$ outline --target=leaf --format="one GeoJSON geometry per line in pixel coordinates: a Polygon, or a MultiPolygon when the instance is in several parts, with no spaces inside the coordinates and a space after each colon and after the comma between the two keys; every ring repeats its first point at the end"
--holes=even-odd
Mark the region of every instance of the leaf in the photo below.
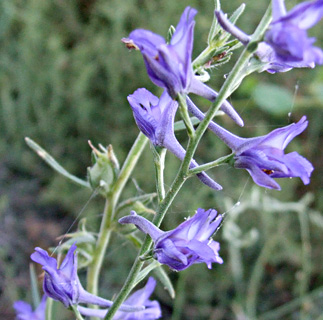
{"type": "Polygon", "coordinates": [[[40,302],[40,297],[38,289],[38,285],[37,276],[35,269],[34,264],[31,263],[30,266],[30,270],[31,288],[33,305],[35,309],[37,308],[40,302]]]}
{"type": "Polygon", "coordinates": [[[90,188],[90,184],[88,182],[81,179],[71,174],[64,168],[46,151],[31,139],[27,137],[26,136],[25,140],[28,146],[32,149],[51,167],[56,171],[67,178],[76,183],[80,185],[85,187],[90,188]]]}
{"type": "Polygon", "coordinates": [[[280,115],[287,114],[293,108],[294,97],[292,93],[286,89],[274,84],[260,84],[256,86],[256,87],[252,95],[256,103],[261,109],[270,113],[273,115],[280,115]]]}
{"type": "MultiPolygon", "coordinates": [[[[184,123],[183,120],[181,120],[174,123],[174,131],[178,131],[185,130],[186,128],[184,123]]],[[[192,124],[195,125],[199,123],[200,121],[195,117],[191,117],[192,124]]]]}
{"type": "Polygon", "coordinates": [[[154,270],[154,272],[158,278],[164,286],[164,287],[168,292],[171,298],[174,299],[175,297],[175,291],[171,281],[168,276],[168,275],[162,267],[161,264],[159,267],[154,270]]]}
{"type": "Polygon", "coordinates": [[[139,273],[136,279],[136,281],[134,285],[135,286],[144,279],[145,279],[150,272],[161,265],[160,264],[158,261],[154,260],[152,262],[139,273]]]}

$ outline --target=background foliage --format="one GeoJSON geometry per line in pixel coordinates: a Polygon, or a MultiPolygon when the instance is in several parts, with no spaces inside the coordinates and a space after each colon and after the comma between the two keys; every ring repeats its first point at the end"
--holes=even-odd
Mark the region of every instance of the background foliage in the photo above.
{"type": "MultiPolygon", "coordinates": [[[[29,136],[51,153],[66,169],[83,178],[90,163],[90,149],[86,140],[105,145],[112,143],[119,159],[123,160],[138,132],[126,99],[127,95],[139,87],[145,87],[158,95],[159,89],[152,85],[146,74],[141,55],[127,51],[119,40],[135,28],[147,28],[166,36],[169,25],[176,24],[184,6],[189,5],[199,10],[195,32],[195,54],[199,53],[204,47],[213,15],[213,2],[209,0],[197,1],[149,0],[50,0],[6,0],[0,2],[0,244],[0,306],[3,319],[13,319],[12,302],[17,299],[31,300],[28,270],[29,256],[35,246],[49,247],[57,245],[56,237],[66,232],[91,195],[53,172],[24,144],[24,137],[29,136]]],[[[220,119],[221,124],[239,135],[250,136],[264,134],[276,127],[296,121],[304,114],[310,119],[310,126],[304,134],[293,142],[291,147],[312,161],[315,169],[310,186],[305,187],[297,179],[281,181],[283,192],[269,191],[254,186],[246,173],[226,167],[214,169],[211,174],[225,189],[217,193],[201,186],[197,179],[188,182],[178,196],[164,225],[165,229],[171,228],[199,207],[215,207],[219,212],[229,211],[224,226],[215,238],[223,243],[221,253],[226,263],[206,272],[205,266],[197,265],[181,273],[170,273],[177,286],[177,298],[174,304],[160,286],[155,296],[163,303],[165,319],[200,319],[241,319],[243,309],[256,310],[261,314],[290,302],[289,309],[281,316],[268,314],[262,319],[318,319],[323,312],[317,292],[322,292],[322,238],[323,219],[320,213],[323,206],[322,171],[323,156],[322,149],[323,77],[322,66],[312,70],[294,70],[288,73],[275,75],[257,74],[247,78],[231,99],[233,104],[245,120],[245,128],[238,128],[227,118],[220,119]]],[[[102,293],[111,298],[125,277],[135,253],[121,236],[116,236],[111,250],[106,259],[106,267],[102,282],[102,293]]],[[[125,195],[133,196],[154,191],[154,173],[151,154],[147,148],[125,195]]],[[[228,149],[211,133],[207,133],[197,153],[197,160],[206,162],[226,153],[228,149]]],[[[237,24],[248,33],[254,30],[269,1],[248,1],[246,12],[237,24]]],[[[81,217],[87,217],[89,229],[94,230],[100,219],[101,201],[95,197],[85,209],[81,217]]],[[[217,90],[223,81],[222,75],[230,70],[230,63],[213,74],[212,86],[217,90]]],[[[170,182],[179,163],[173,156],[168,155],[166,183],[170,182]]],[[[223,1],[223,10],[230,13],[242,2],[237,0],[223,1]]],[[[318,46],[323,47],[323,36],[319,33],[322,23],[310,32],[318,38],[318,46]]],[[[288,7],[295,5],[296,1],[286,1],[288,7]]],[[[207,103],[201,100],[200,105],[206,110],[207,103]]]]}

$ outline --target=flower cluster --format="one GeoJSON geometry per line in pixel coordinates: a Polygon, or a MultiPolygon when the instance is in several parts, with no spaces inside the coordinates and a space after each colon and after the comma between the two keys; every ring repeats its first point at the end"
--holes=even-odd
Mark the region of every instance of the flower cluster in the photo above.
{"type": "MultiPolygon", "coordinates": [[[[54,258],[49,256],[47,252],[40,248],[36,248],[34,253],[31,255],[31,259],[35,262],[41,264],[45,274],[43,285],[43,290],[47,296],[55,300],[62,302],[67,308],[73,305],[86,304],[91,304],[106,308],[110,308],[113,302],[94,295],[86,291],[81,284],[77,274],[77,256],[76,252],[77,247],[74,243],[70,248],[59,269],[57,266],[57,260],[54,258]]],[[[139,319],[143,319],[142,315],[150,314],[152,318],[145,318],[148,319],[158,319],[161,315],[159,304],[155,301],[151,301],[148,299],[152,292],[155,286],[153,280],[150,280],[147,285],[145,290],[133,295],[138,298],[128,299],[128,303],[123,304],[120,308],[120,314],[133,313],[137,316],[139,315],[139,319]]],[[[88,315],[92,312],[97,312],[97,310],[93,311],[88,308],[79,307],[79,311],[85,315],[88,315]]],[[[134,317],[126,318],[129,316],[123,316],[122,319],[138,319],[134,317]]],[[[99,311],[105,314],[106,310],[99,311]]]]}
{"type": "MultiPolygon", "coordinates": [[[[178,105],[176,98],[180,95],[185,95],[189,111],[200,120],[204,120],[204,115],[188,96],[189,93],[195,93],[213,101],[217,98],[217,93],[200,81],[194,73],[191,61],[192,57],[194,18],[197,12],[188,6],[184,11],[169,44],[160,36],[147,30],[138,29],[130,33],[129,38],[122,39],[129,48],[135,48],[140,50],[143,56],[149,76],[153,83],[165,89],[160,99],[144,88],[136,90],[128,99],[134,115],[135,120],[140,130],[149,138],[153,145],[166,148],[183,161],[186,152],[176,139],[174,132],[174,120],[178,105]]],[[[323,63],[323,52],[319,49],[312,46],[314,39],[308,39],[305,31],[319,21],[323,14],[323,0],[318,0],[298,5],[287,14],[282,0],[273,0],[273,21],[265,36],[265,41],[259,44],[256,54],[266,66],[266,70],[271,73],[289,70],[294,67],[314,67],[315,63],[319,64],[323,63]],[[300,38],[296,37],[298,30],[302,30],[300,38]]],[[[285,155],[283,151],[288,143],[306,128],[307,123],[303,118],[297,125],[275,130],[264,137],[245,139],[237,137],[213,123],[208,126],[229,145],[235,154],[235,167],[247,169],[256,183],[261,186],[276,189],[281,189],[272,178],[293,177],[300,177],[305,184],[309,183],[309,178],[313,168],[309,162],[295,152],[285,155]],[[286,141],[280,144],[279,139],[286,141]]],[[[252,38],[244,33],[231,23],[221,11],[216,11],[215,14],[221,26],[240,40],[246,46],[252,38]]],[[[220,107],[239,124],[244,124],[229,103],[225,101],[220,107]]],[[[197,175],[202,182],[216,190],[223,188],[203,172],[197,175]]],[[[189,167],[196,168],[197,164],[193,159],[189,167]]]]}
{"type": "MultiPolygon", "coordinates": [[[[148,137],[153,146],[167,149],[183,162],[186,152],[175,136],[174,127],[175,117],[179,106],[192,143],[197,143],[187,150],[193,153],[206,125],[197,134],[189,120],[188,111],[202,122],[206,115],[194,104],[189,95],[193,93],[215,103],[218,93],[202,82],[194,70],[192,62],[193,41],[196,10],[187,6],[168,44],[163,37],[147,30],[137,29],[130,33],[129,37],[122,40],[128,48],[140,50],[149,76],[152,82],[164,90],[159,98],[144,88],[137,89],[134,93],[128,96],[128,101],[132,109],[135,121],[141,132],[148,137]]],[[[45,320],[46,297],[59,301],[67,308],[71,308],[80,315],[91,317],[105,318],[110,309],[122,305],[112,319],[117,320],[152,320],[161,318],[161,309],[159,303],[149,299],[155,288],[156,282],[153,278],[149,278],[144,288],[136,291],[123,303],[124,299],[113,305],[113,301],[107,300],[91,293],[84,289],[78,277],[77,248],[74,243],[68,251],[65,258],[59,267],[56,259],[40,248],[36,248],[30,259],[40,264],[45,272],[43,285],[44,297],[34,312],[30,305],[22,301],[17,301],[14,305],[17,315],[17,320],[45,320]],[[102,309],[85,307],[84,304],[97,306],[102,309]]],[[[309,183],[313,167],[309,161],[295,152],[285,154],[285,149],[292,139],[302,133],[309,124],[304,115],[298,122],[276,129],[264,136],[249,138],[238,137],[211,120],[207,126],[234,152],[232,156],[234,168],[246,169],[256,184],[266,188],[280,190],[280,185],[273,179],[299,177],[305,185],[309,183]]],[[[176,271],[184,270],[193,264],[205,263],[210,270],[214,262],[222,265],[223,261],[219,254],[220,244],[212,239],[224,218],[213,209],[205,210],[200,208],[193,217],[189,218],[172,230],[164,232],[151,222],[134,211],[118,220],[120,224],[132,224],[152,239],[153,245],[152,251],[144,252],[145,244],[141,252],[176,271]]],[[[272,0],[272,10],[273,20],[254,53],[261,62],[261,69],[273,73],[287,71],[296,67],[313,67],[317,64],[323,64],[323,50],[313,46],[315,39],[307,37],[307,30],[316,24],[323,16],[323,0],[317,0],[300,4],[287,13],[283,0],[272,0]]],[[[100,161],[88,171],[92,187],[106,182],[105,196],[111,191],[113,183],[119,178],[118,164],[114,162],[112,148],[109,161],[100,161]],[[101,174],[107,163],[110,167],[108,173],[101,174]]],[[[216,18],[223,29],[234,36],[246,46],[254,39],[236,27],[222,11],[215,11],[216,18]]],[[[204,172],[211,165],[205,165],[189,172],[187,162],[186,172],[177,176],[184,180],[191,174],[196,173],[201,182],[215,190],[219,190],[223,188],[204,172]]],[[[235,121],[238,125],[243,126],[243,120],[228,101],[224,101],[220,107],[222,111],[235,121]]],[[[191,156],[190,169],[197,168],[198,164],[191,156]]],[[[172,202],[166,203],[162,203],[165,209],[172,202]]],[[[233,88],[236,84],[233,80],[230,84],[233,88]]]]}

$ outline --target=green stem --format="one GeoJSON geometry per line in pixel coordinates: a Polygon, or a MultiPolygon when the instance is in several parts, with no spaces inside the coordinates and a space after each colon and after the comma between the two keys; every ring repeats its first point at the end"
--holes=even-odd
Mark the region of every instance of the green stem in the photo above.
{"type": "MultiPolygon", "coordinates": [[[[165,197],[164,178],[164,174],[165,158],[167,149],[163,148],[159,152],[155,149],[153,149],[154,159],[155,168],[156,174],[156,187],[158,198],[159,204],[165,197]]],[[[154,146],[151,147],[154,148],[154,146]]]]}
{"type": "Polygon", "coordinates": [[[71,307],[75,314],[77,320],[84,320],[84,319],[77,308],[77,307],[76,305],[72,305],[71,307]]]}
{"type": "Polygon", "coordinates": [[[87,282],[87,290],[96,295],[98,294],[98,286],[99,276],[105,254],[110,238],[112,232],[111,227],[116,211],[116,206],[119,200],[121,193],[133,170],[148,140],[142,133],[140,133],[134,143],[121,169],[119,176],[110,193],[106,201],[98,238],[96,246],[93,255],[93,261],[88,269],[87,282]]]}
{"type": "MultiPolygon", "coordinates": [[[[191,136],[189,140],[187,151],[176,177],[171,187],[163,201],[160,203],[159,208],[153,222],[156,226],[160,225],[169,207],[188,176],[189,166],[192,158],[199,142],[203,134],[206,130],[209,124],[218,111],[224,101],[231,92],[231,86],[236,80],[257,47],[251,42],[245,49],[222,87],[216,100],[207,113],[203,121],[201,122],[196,131],[194,137],[191,136]]],[[[150,249],[152,242],[151,238],[146,236],[144,243],[135,261],[125,282],[114,303],[103,320],[111,320],[120,306],[129,294],[133,287],[136,281],[136,279],[144,263],[138,258],[150,249]]],[[[270,19],[270,11],[267,10],[262,20],[266,20],[270,19]]],[[[260,31],[265,32],[265,27],[260,31]]],[[[262,34],[259,30],[258,34],[262,34]]]]}
{"type": "Polygon", "coordinates": [[[220,165],[228,163],[234,157],[234,153],[233,153],[226,156],[220,158],[216,160],[199,166],[189,170],[189,174],[192,175],[194,175],[204,171],[206,171],[214,167],[216,167],[220,165]]]}
{"type": "Polygon", "coordinates": [[[87,278],[87,290],[93,294],[98,295],[98,286],[99,276],[103,261],[106,249],[108,245],[111,235],[112,230],[111,229],[111,219],[113,208],[112,197],[110,197],[106,200],[103,213],[103,217],[100,228],[98,239],[93,257],[92,263],[88,269],[87,278]]]}
{"type": "Polygon", "coordinates": [[[45,319],[48,320],[52,320],[53,304],[53,299],[52,299],[48,297],[46,303],[45,319]]]}
{"type": "MultiPolygon", "coordinates": [[[[143,244],[132,267],[126,280],[113,305],[112,305],[104,319],[105,320],[111,320],[121,305],[127,297],[133,288],[136,282],[137,277],[144,263],[144,262],[140,260],[140,256],[144,255],[148,251],[150,250],[152,243],[152,239],[148,236],[146,236],[143,244]]],[[[181,167],[171,187],[167,193],[163,201],[159,204],[159,208],[153,220],[154,224],[159,227],[169,207],[176,196],[178,192],[182,186],[186,178],[183,174],[181,167]]]]}
{"type": "Polygon", "coordinates": [[[219,110],[222,104],[225,100],[233,91],[233,87],[232,87],[241,76],[241,74],[246,65],[249,61],[257,47],[255,41],[257,41],[262,37],[268,26],[271,20],[271,7],[268,7],[259,25],[253,35],[250,42],[246,47],[239,58],[226,80],[220,90],[217,98],[206,114],[205,118],[201,121],[195,133],[195,137],[190,139],[189,143],[187,148],[186,155],[183,162],[183,167],[185,174],[188,170],[189,166],[191,159],[192,159],[200,140],[207,129],[209,124],[219,110]]]}
{"type": "Polygon", "coordinates": [[[199,56],[192,62],[193,70],[195,70],[195,71],[200,67],[205,65],[212,57],[214,52],[214,48],[209,46],[207,48],[203,50],[199,56]]]}
{"type": "Polygon", "coordinates": [[[194,137],[195,131],[189,115],[188,110],[186,99],[186,95],[182,95],[180,94],[178,95],[179,109],[180,113],[186,127],[187,131],[189,137],[194,137]]]}

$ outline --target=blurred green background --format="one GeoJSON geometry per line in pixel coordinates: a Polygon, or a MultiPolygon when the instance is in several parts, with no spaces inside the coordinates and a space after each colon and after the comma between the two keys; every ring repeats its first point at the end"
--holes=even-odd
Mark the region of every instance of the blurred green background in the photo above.
{"type": "MultiPolygon", "coordinates": [[[[188,5],[198,9],[195,32],[194,57],[204,49],[213,16],[214,4],[212,0],[194,0],[190,1],[158,0],[2,0],[0,4],[0,265],[0,307],[2,319],[15,319],[11,305],[17,298],[31,302],[29,271],[30,256],[35,246],[48,247],[57,245],[57,236],[64,234],[90,198],[91,194],[66,180],[54,172],[25,145],[24,137],[28,136],[45,148],[70,172],[82,178],[86,178],[86,168],[91,164],[90,149],[86,140],[105,145],[112,144],[119,159],[122,163],[138,132],[126,97],[139,87],[145,87],[158,95],[161,91],[151,83],[146,73],[141,55],[137,52],[129,52],[119,40],[135,28],[146,28],[165,36],[170,25],[176,25],[183,9],[188,5]]],[[[246,172],[222,166],[209,172],[224,188],[217,193],[203,186],[194,178],[187,182],[174,203],[164,224],[165,229],[172,228],[199,207],[216,209],[220,212],[229,211],[223,227],[215,237],[222,245],[221,254],[225,262],[209,271],[205,265],[196,265],[181,273],[169,272],[177,291],[177,299],[172,301],[160,284],[154,297],[163,304],[164,319],[247,319],[245,314],[262,319],[323,319],[322,296],[323,292],[322,253],[323,204],[322,165],[323,68],[319,66],[313,70],[294,70],[284,74],[271,75],[265,73],[249,76],[230,99],[245,121],[245,128],[239,128],[226,117],[219,119],[220,123],[233,132],[246,137],[265,134],[274,128],[298,121],[304,113],[310,121],[309,128],[292,142],[288,150],[296,150],[311,161],[315,168],[310,185],[304,186],[299,179],[281,180],[282,192],[272,191],[255,186],[246,172]]],[[[110,299],[125,278],[135,254],[134,248],[116,234],[106,260],[101,289],[101,294],[110,299]]],[[[151,153],[147,146],[123,198],[154,192],[154,173],[151,153]]],[[[206,133],[195,158],[200,162],[206,162],[230,152],[212,133],[206,133]]],[[[252,33],[270,1],[247,1],[245,12],[237,24],[245,31],[252,33]]],[[[97,196],[85,207],[81,217],[86,217],[89,230],[96,231],[104,203],[97,196]]],[[[212,72],[211,86],[217,90],[239,54],[235,53],[230,63],[212,72]]],[[[167,158],[166,185],[170,185],[179,161],[170,154],[167,158]]],[[[242,2],[237,0],[223,1],[222,9],[231,14],[242,2]]],[[[322,22],[309,33],[317,38],[317,45],[323,48],[322,22]]],[[[71,313],[61,314],[57,320],[70,319],[71,313]]],[[[296,5],[297,1],[286,1],[288,9],[296,5]]],[[[205,110],[208,106],[206,101],[200,100],[200,107],[205,110]]],[[[185,134],[178,134],[179,139],[185,144],[185,134]]]]}

